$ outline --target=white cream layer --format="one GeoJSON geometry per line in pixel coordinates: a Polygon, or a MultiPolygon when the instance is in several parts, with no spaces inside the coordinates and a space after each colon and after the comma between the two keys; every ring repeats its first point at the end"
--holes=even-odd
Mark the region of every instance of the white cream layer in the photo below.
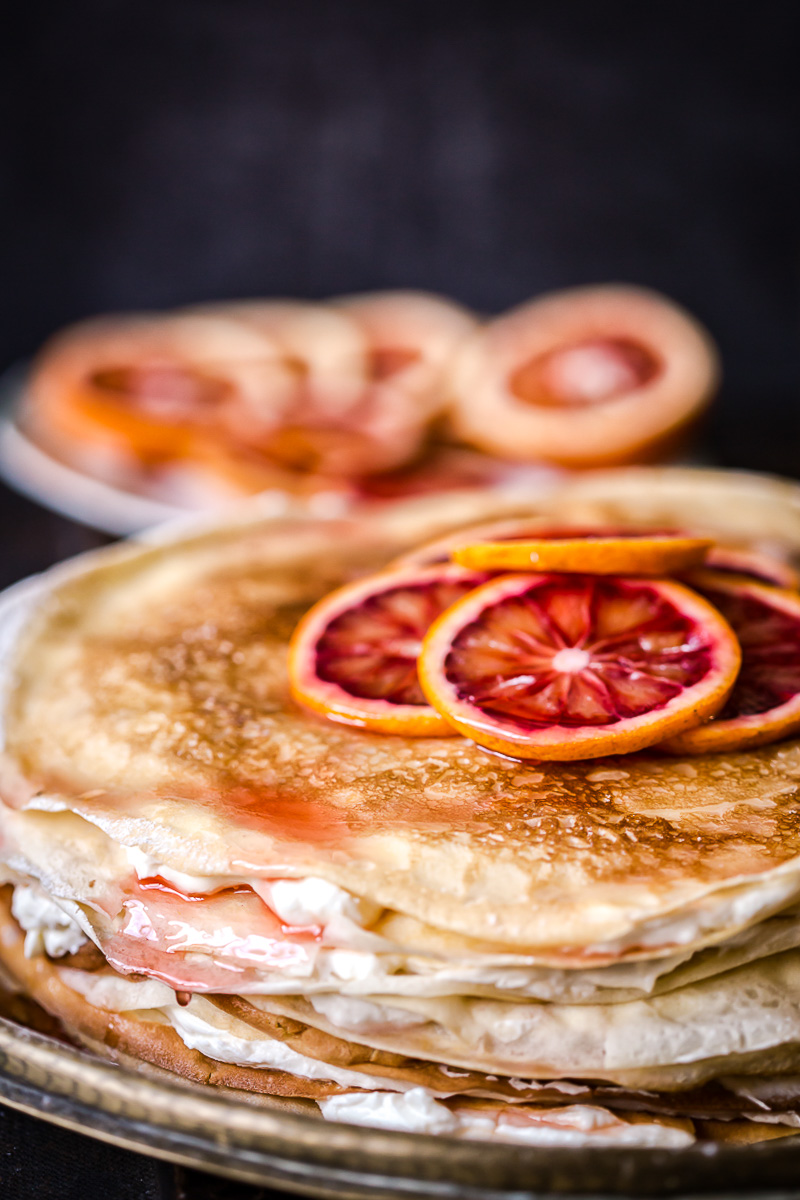
{"type": "MultiPolygon", "coordinates": [[[[90,892],[80,892],[72,878],[90,877],[95,869],[91,855],[107,855],[108,863],[125,862],[142,880],[158,874],[184,892],[210,892],[235,882],[249,884],[289,928],[312,925],[322,929],[321,943],[307,946],[306,953],[278,967],[260,967],[245,989],[251,995],[309,995],[428,997],[484,995],[579,1005],[647,997],[661,978],[692,957],[689,951],[667,958],[624,963],[587,970],[534,966],[525,956],[482,953],[450,957],[401,947],[367,928],[375,919],[376,907],[320,877],[231,880],[226,877],[185,875],[134,848],[124,847],[73,813],[19,813],[0,806],[0,840],[5,833],[6,849],[0,857],[9,869],[5,876],[21,885],[36,879],[48,896],[96,942],[90,892]],[[82,867],[65,857],[62,841],[64,831],[43,837],[41,823],[67,820],[89,830],[82,867]]],[[[799,915],[794,911],[743,931],[726,943],[726,953],[748,961],[800,945],[799,915]]],[[[35,910],[26,916],[25,930],[40,937],[53,928],[52,916],[37,926],[35,910]]],[[[722,962],[718,969],[709,959],[704,975],[730,968],[722,962]]],[[[80,846],[83,839],[71,829],[67,836],[80,846]]],[[[28,948],[31,953],[36,939],[31,937],[28,948]]],[[[58,941],[48,934],[51,946],[58,941]]]]}
{"type": "Polygon", "coordinates": [[[381,1090],[375,1091],[376,1078],[303,1056],[276,1039],[254,1037],[244,1024],[224,1015],[203,999],[195,996],[187,1007],[175,1005],[173,992],[165,985],[154,981],[138,982],[63,968],[59,971],[64,983],[85,996],[90,1003],[116,1011],[154,1010],[176,1030],[185,1045],[217,1061],[243,1066],[281,1070],[304,1079],[328,1081],[366,1091],[318,1101],[325,1119],[383,1128],[529,1145],[574,1147],[588,1145],[681,1147],[695,1140],[688,1132],[653,1122],[628,1125],[603,1108],[590,1105],[574,1105],[542,1111],[523,1120],[519,1113],[509,1120],[502,1109],[480,1113],[462,1109],[450,1110],[428,1089],[401,1082],[380,1080],[381,1090]]]}
{"type": "Polygon", "coordinates": [[[12,898],[11,911],[17,922],[25,933],[24,951],[27,958],[43,952],[54,958],[75,953],[85,944],[87,939],[79,925],[37,886],[15,886],[12,898]]]}
{"type": "Polygon", "coordinates": [[[416,1133],[438,1134],[456,1138],[506,1142],[524,1145],[574,1148],[600,1145],[679,1148],[689,1145],[695,1140],[692,1134],[682,1129],[653,1122],[626,1124],[607,1110],[591,1105],[576,1105],[537,1111],[528,1109],[509,1118],[506,1110],[478,1111],[446,1107],[425,1088],[417,1087],[401,1095],[388,1092],[373,1092],[368,1095],[342,1095],[320,1100],[319,1105],[325,1119],[360,1125],[416,1133]]]}

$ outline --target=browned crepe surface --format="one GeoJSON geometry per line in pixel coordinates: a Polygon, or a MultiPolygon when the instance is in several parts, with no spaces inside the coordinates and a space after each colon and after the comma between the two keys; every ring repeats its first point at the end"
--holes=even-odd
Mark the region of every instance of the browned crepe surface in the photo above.
{"type": "MultiPolygon", "coordinates": [[[[67,797],[71,806],[116,835],[193,874],[268,870],[277,859],[299,873],[313,873],[478,945],[536,948],[544,961],[582,964],[582,947],[619,936],[634,936],[627,955],[669,953],[670,935],[643,950],[634,941],[638,921],[697,903],[725,884],[790,864],[800,853],[800,744],[792,741],[749,754],[672,760],[654,753],[585,763],[509,765],[459,738],[405,739],[359,732],[304,713],[287,698],[286,641],[301,611],[334,584],[387,560],[411,537],[396,515],[347,524],[303,522],[246,526],[160,550],[99,557],[97,570],[65,584],[39,615],[21,648],[8,719],[10,764],[2,786],[9,800],[41,787],[67,797]]],[[[728,527],[734,522],[725,477],[720,477],[717,501],[728,527]]],[[[792,519],[777,489],[774,526],[784,536],[792,519]]],[[[595,962],[620,956],[612,949],[593,952],[595,962]]],[[[676,500],[672,521],[683,524],[687,515],[676,500]]]]}

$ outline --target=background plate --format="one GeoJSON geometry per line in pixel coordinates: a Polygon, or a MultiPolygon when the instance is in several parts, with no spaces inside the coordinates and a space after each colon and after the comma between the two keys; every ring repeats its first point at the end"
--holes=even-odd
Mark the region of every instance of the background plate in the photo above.
{"type": "Polygon", "coordinates": [[[113,535],[128,535],[147,527],[185,514],[186,510],[109,485],[77,472],[39,449],[19,431],[13,417],[24,388],[27,367],[21,363],[0,376],[0,476],[15,489],[62,514],[113,535]]]}
{"type": "MultiPolygon", "coordinates": [[[[181,505],[97,480],[57,460],[26,437],[14,419],[25,389],[27,364],[19,363],[0,376],[0,477],[18,491],[57,512],[108,534],[125,536],[178,519],[193,520],[221,516],[253,501],[254,497],[217,495],[209,504],[191,503],[181,505]]],[[[386,499],[365,497],[361,500],[336,491],[323,491],[304,497],[276,488],[259,493],[257,499],[264,516],[282,516],[299,511],[321,518],[335,518],[360,506],[401,504],[415,500],[423,503],[431,497],[426,490],[386,499]]],[[[440,494],[474,496],[487,491],[521,501],[534,500],[555,486],[564,476],[563,470],[542,464],[505,464],[499,464],[500,471],[493,483],[464,482],[463,486],[447,488],[440,494]]],[[[195,499],[204,495],[195,484],[187,493],[195,499]]],[[[490,464],[496,462],[489,456],[481,456],[490,464]]]]}
{"type": "Polygon", "coordinates": [[[311,1103],[262,1097],[189,1083],[140,1062],[111,1063],[0,1018],[0,1102],[111,1143],[240,1180],[326,1198],[389,1198],[419,1196],[474,1200],[532,1200],[545,1194],[568,1193],[594,1196],[631,1196],[769,1194],[771,1188],[796,1197],[800,1163],[800,1137],[743,1147],[694,1146],[683,1150],[541,1149],[375,1130],[324,1121],[311,1103]]]}

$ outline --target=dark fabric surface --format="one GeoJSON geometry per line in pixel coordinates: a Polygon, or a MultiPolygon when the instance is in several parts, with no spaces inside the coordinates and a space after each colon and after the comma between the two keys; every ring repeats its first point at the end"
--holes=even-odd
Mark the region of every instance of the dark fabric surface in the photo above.
{"type": "Polygon", "coordinates": [[[173,1168],[150,1159],[105,1145],[54,1126],[43,1127],[41,1122],[17,1111],[0,1107],[0,1195],[6,1200],[112,1200],[177,1200],[175,1173],[173,1168]]]}

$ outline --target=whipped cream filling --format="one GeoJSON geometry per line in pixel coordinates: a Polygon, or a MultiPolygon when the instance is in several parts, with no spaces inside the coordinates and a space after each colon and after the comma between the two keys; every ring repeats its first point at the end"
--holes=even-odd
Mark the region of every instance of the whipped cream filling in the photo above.
{"type": "Polygon", "coordinates": [[[364,939],[360,936],[377,919],[381,911],[379,906],[355,896],[338,886],[318,877],[284,878],[269,879],[249,877],[210,876],[188,874],[171,867],[136,847],[121,847],[139,880],[160,877],[185,894],[206,894],[238,884],[248,885],[287,926],[299,927],[318,926],[323,930],[323,941],[332,945],[349,944],[364,939]]]}
{"type": "MultiPolygon", "coordinates": [[[[588,963],[594,957],[621,955],[632,949],[663,951],[665,947],[675,948],[669,962],[675,965],[691,956],[693,948],[682,954],[679,948],[712,939],[717,929],[743,929],[793,903],[800,890],[800,859],[776,869],[754,889],[746,879],[733,879],[694,901],[688,908],[640,920],[622,937],[586,946],[582,951],[588,963]]],[[[319,924],[325,929],[324,943],[351,949],[389,949],[385,941],[365,933],[382,912],[381,907],[319,877],[262,879],[193,875],[178,871],[131,846],[122,847],[139,878],[159,875],[184,891],[207,892],[236,883],[247,883],[287,925],[319,924]]],[[[506,956],[510,968],[493,972],[491,978],[484,977],[485,968],[474,963],[474,981],[507,990],[525,990],[529,985],[531,971],[524,972],[525,955],[506,956]]],[[[636,962],[616,964],[604,970],[640,969],[644,967],[636,962]]],[[[651,965],[653,980],[659,976],[659,959],[651,965]]],[[[548,967],[534,968],[534,974],[547,973],[548,967]]],[[[53,803],[45,797],[38,797],[36,802],[53,803]]],[[[600,968],[591,973],[600,979],[600,968]]]]}
{"type": "Polygon", "coordinates": [[[391,1033],[414,1026],[422,1026],[428,1023],[428,1016],[358,997],[341,995],[334,993],[325,993],[308,997],[315,1011],[321,1014],[335,1027],[349,1032],[365,1034],[391,1033]]]}
{"type": "MultiPolygon", "coordinates": [[[[482,986],[548,1001],[564,995],[564,984],[568,978],[571,1002],[589,1002],[599,988],[631,988],[647,994],[662,975],[691,958],[699,946],[714,945],[719,930],[732,930],[727,942],[796,902],[800,890],[800,859],[785,863],[760,880],[738,877],[697,898],[686,908],[638,920],[623,937],[585,946],[582,951],[588,967],[543,965],[537,955],[480,953],[448,959],[396,945],[370,929],[383,911],[379,905],[317,876],[285,877],[286,868],[276,864],[274,878],[183,873],[136,847],[115,842],[140,880],[158,875],[181,891],[202,894],[241,884],[251,887],[287,926],[318,925],[323,930],[322,948],[366,956],[361,961],[340,959],[323,967],[323,974],[342,981],[372,976],[372,990],[379,990],[378,979],[392,972],[375,972],[376,963],[393,952],[414,958],[413,976],[440,974],[441,981],[482,986]],[[623,956],[632,950],[650,952],[654,957],[592,967],[592,958],[623,956]]],[[[41,794],[25,806],[32,810],[58,812],[67,807],[59,798],[41,794]]]]}
{"type": "Polygon", "coordinates": [[[718,929],[739,930],[781,910],[796,900],[800,886],[800,860],[793,860],[775,869],[753,889],[744,878],[734,879],[708,893],[685,912],[669,913],[645,920],[623,938],[596,944],[586,949],[585,954],[616,954],[631,948],[659,950],[666,946],[679,947],[712,937],[718,929]]]}
{"type": "Polygon", "coordinates": [[[304,1056],[278,1040],[253,1036],[253,1031],[234,1018],[227,1018],[202,998],[194,997],[186,1008],[176,1004],[169,988],[154,981],[132,981],[62,968],[59,973],[64,982],[96,1005],[116,1011],[154,1010],[175,1029],[185,1045],[212,1059],[241,1066],[281,1070],[304,1079],[326,1081],[363,1091],[317,1101],[326,1119],[380,1128],[531,1145],[572,1147],[595,1144],[676,1147],[688,1145],[695,1139],[686,1131],[652,1121],[628,1125],[608,1111],[593,1105],[579,1104],[548,1110],[515,1109],[510,1106],[484,1111],[448,1108],[429,1089],[393,1080],[380,1079],[380,1090],[374,1090],[376,1078],[304,1056]]]}
{"type": "Polygon", "coordinates": [[[255,880],[250,884],[274,912],[288,925],[301,926],[316,924],[323,928],[323,940],[333,945],[346,945],[358,940],[353,935],[366,929],[376,921],[382,911],[379,905],[353,895],[340,887],[316,876],[296,879],[255,880]]]}
{"type": "MultiPolygon", "coordinates": [[[[113,1012],[155,1012],[175,1029],[185,1045],[216,1061],[245,1066],[277,1069],[305,1079],[333,1082],[345,1087],[374,1088],[375,1077],[304,1056],[277,1039],[259,1036],[250,1026],[222,1012],[198,995],[194,995],[187,1006],[176,1004],[174,990],[157,980],[132,980],[108,973],[93,973],[62,966],[58,975],[66,985],[83,996],[92,1005],[113,1012]]],[[[393,1080],[381,1080],[382,1087],[401,1091],[413,1085],[393,1080]]]]}
{"type": "MultiPolygon", "coordinates": [[[[212,1021],[217,1012],[208,1002],[195,997],[187,1008],[172,1004],[164,1008],[163,1012],[186,1046],[216,1060],[242,1066],[274,1068],[305,1079],[331,1081],[345,1087],[370,1088],[374,1086],[374,1077],[304,1056],[277,1039],[252,1037],[248,1026],[230,1017],[226,1022],[232,1029],[221,1028],[212,1021]],[[234,1031],[242,1029],[242,1037],[234,1031]]],[[[403,1082],[383,1080],[384,1087],[401,1091],[410,1089],[411,1085],[403,1082]]]]}
{"type": "MultiPolygon", "coordinates": [[[[59,967],[60,980],[90,1003],[111,1012],[139,1012],[147,1019],[159,1018],[173,1027],[186,1045],[216,1060],[246,1066],[280,1069],[301,1078],[324,1080],[363,1090],[340,1103],[319,1102],[328,1118],[412,1132],[437,1132],[459,1137],[473,1136],[540,1145],[582,1145],[577,1135],[592,1135],[590,1144],[657,1145],[687,1144],[674,1140],[675,1128],[658,1124],[630,1125],[592,1104],[580,1103],[540,1112],[531,1126],[531,1110],[514,1106],[483,1112],[454,1110],[436,1101],[443,1093],[336,1066],[303,1056],[278,1040],[262,1036],[253,1027],[220,1011],[201,996],[194,996],[187,1007],[176,1006],[173,990],[155,980],[130,980],[117,975],[59,967]],[[400,1095],[410,1097],[408,1105],[400,1102],[400,1095]]],[[[770,1112],[770,1102],[786,1099],[795,1100],[800,1093],[800,1076],[726,1078],[722,1081],[726,1089],[756,1102],[761,1112],[743,1114],[751,1119],[798,1127],[800,1119],[795,1112],[770,1112]]],[[[564,1093],[565,1097],[581,1094],[586,1088],[558,1080],[541,1084],[512,1078],[507,1082],[520,1089],[543,1087],[564,1093]]],[[[457,1081],[464,1072],[444,1070],[457,1081]]]]}
{"type": "Polygon", "coordinates": [[[25,933],[24,952],[27,958],[43,953],[55,958],[75,953],[86,943],[87,939],[79,924],[38,887],[31,885],[19,885],[14,888],[11,905],[12,914],[25,933]]]}
{"type": "MultiPolygon", "coordinates": [[[[691,950],[668,958],[626,962],[590,969],[561,969],[531,965],[523,956],[484,954],[448,958],[408,950],[363,927],[363,923],[374,919],[376,909],[345,890],[318,877],[233,880],[224,876],[189,876],[137,850],[112,841],[113,853],[129,864],[140,880],[159,875],[179,891],[210,894],[236,883],[247,883],[287,927],[287,947],[293,943],[292,929],[308,924],[324,931],[317,941],[303,943],[303,954],[281,955],[279,961],[254,964],[250,977],[238,990],[249,995],[311,995],[426,997],[485,995],[578,1005],[640,998],[650,994],[660,978],[692,958],[691,950]],[[325,944],[335,935],[344,945],[325,944]]],[[[76,894],[68,876],[62,878],[54,859],[45,854],[46,844],[36,852],[24,826],[25,815],[0,808],[0,833],[5,821],[6,844],[1,855],[10,869],[4,875],[21,886],[35,879],[44,893],[96,943],[103,941],[91,901],[71,899],[76,894]]],[[[723,944],[723,950],[745,962],[800,945],[799,914],[790,908],[768,923],[747,928],[723,944]]],[[[206,959],[210,971],[214,970],[214,950],[192,951],[192,967],[196,980],[189,990],[204,990],[200,972],[206,959]]],[[[355,1009],[346,1010],[355,1020],[351,1027],[344,1008],[335,1021],[344,1028],[365,1028],[355,1009]]],[[[709,959],[699,977],[730,969],[722,960],[718,968],[709,959]]],[[[230,985],[208,975],[208,990],[230,990],[230,985]]],[[[29,939],[29,953],[45,949],[43,937],[29,939]]]]}
{"type": "Polygon", "coordinates": [[[448,1107],[436,1099],[428,1089],[417,1087],[405,1093],[373,1092],[367,1095],[341,1095],[319,1100],[318,1104],[325,1119],[376,1128],[443,1135],[458,1138],[508,1142],[523,1145],[577,1147],[595,1145],[678,1148],[692,1144],[695,1139],[688,1131],[654,1121],[628,1124],[607,1110],[591,1105],[576,1105],[555,1109],[524,1109],[473,1110],[448,1107]]]}

